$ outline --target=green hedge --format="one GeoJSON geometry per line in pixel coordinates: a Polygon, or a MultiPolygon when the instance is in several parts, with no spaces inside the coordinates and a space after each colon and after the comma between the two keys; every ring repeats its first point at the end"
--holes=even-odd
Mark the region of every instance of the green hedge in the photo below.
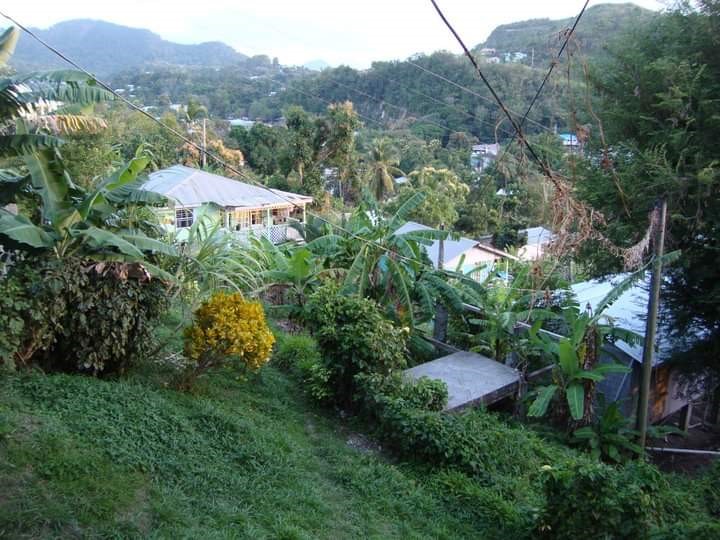
{"type": "Polygon", "coordinates": [[[138,266],[109,263],[99,267],[95,262],[72,258],[62,260],[53,258],[44,259],[30,258],[13,266],[8,276],[0,281],[0,296],[3,310],[0,321],[12,329],[0,343],[0,353],[5,362],[39,366],[48,370],[76,371],[103,374],[123,371],[136,359],[151,348],[153,323],[165,310],[167,303],[167,289],[161,281],[150,279],[138,266]]]}

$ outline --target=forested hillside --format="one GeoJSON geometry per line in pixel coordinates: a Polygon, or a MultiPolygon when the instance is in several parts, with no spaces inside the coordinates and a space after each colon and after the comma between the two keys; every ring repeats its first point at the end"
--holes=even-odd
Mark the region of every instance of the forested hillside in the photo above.
{"type": "MultiPolygon", "coordinates": [[[[331,102],[351,100],[367,127],[386,129],[409,128],[421,138],[446,140],[454,132],[467,132],[479,139],[490,141],[507,139],[511,129],[486,90],[479,82],[465,58],[449,52],[437,52],[427,55],[417,55],[406,60],[375,62],[368,70],[358,70],[345,66],[315,72],[301,68],[286,68],[265,57],[255,57],[235,66],[222,68],[218,70],[166,68],[149,72],[127,71],[113,80],[119,86],[131,84],[138,99],[145,105],[161,105],[169,102],[185,103],[194,95],[207,106],[211,115],[225,118],[242,117],[264,121],[278,120],[289,105],[300,105],[308,111],[322,113],[331,102]]],[[[576,68],[569,83],[563,68],[558,69],[533,109],[533,113],[526,127],[529,133],[537,133],[545,129],[565,129],[570,123],[567,113],[572,95],[580,96],[585,82],[580,63],[604,52],[604,46],[652,18],[652,12],[629,4],[612,5],[590,7],[578,38],[584,54],[573,62],[576,68]]],[[[515,52],[535,50],[534,69],[529,65],[530,57],[516,62],[486,63],[483,68],[504,101],[514,112],[522,114],[535,93],[549,65],[549,53],[556,54],[561,42],[551,38],[572,25],[572,18],[552,21],[548,19],[521,22],[498,27],[484,45],[515,52]]]]}
{"type": "MultiPolygon", "coordinates": [[[[224,66],[240,62],[247,57],[221,42],[211,42],[189,45],[174,43],[163,39],[149,30],[128,27],[97,20],[70,20],[55,25],[47,29],[33,29],[41,38],[59,49],[86,68],[99,75],[106,75],[130,68],[141,69],[165,65],[204,66],[224,66]]],[[[21,39],[10,65],[21,71],[54,69],[68,67],[63,61],[33,39],[21,39]]]]}
{"type": "MultiPolygon", "coordinates": [[[[477,46],[476,50],[483,48],[493,48],[500,54],[507,52],[522,52],[529,55],[521,61],[527,64],[531,63],[533,49],[535,66],[546,64],[555,53],[563,38],[563,31],[573,25],[574,16],[566,19],[555,20],[547,19],[535,19],[516,22],[499,26],[493,31],[485,42],[477,46]]],[[[657,14],[633,4],[601,4],[588,8],[583,17],[583,23],[575,32],[575,40],[584,54],[595,57],[604,56],[608,39],[630,31],[635,31],[652,19],[657,14]]]]}

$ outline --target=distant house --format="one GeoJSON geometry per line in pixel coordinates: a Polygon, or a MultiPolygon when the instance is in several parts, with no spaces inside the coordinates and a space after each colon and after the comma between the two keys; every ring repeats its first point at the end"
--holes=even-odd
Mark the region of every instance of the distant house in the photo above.
{"type": "Polygon", "coordinates": [[[229,121],[231,128],[239,128],[248,129],[252,128],[255,123],[255,121],[250,120],[246,118],[237,118],[235,119],[230,119],[229,121]]]}
{"type": "Polygon", "coordinates": [[[559,136],[562,142],[564,149],[569,153],[578,153],[582,151],[582,144],[579,140],[576,134],[572,133],[560,133],[559,136]]]}
{"type": "Polygon", "coordinates": [[[487,60],[488,63],[497,64],[501,63],[501,59],[500,58],[496,56],[491,56],[493,57],[488,57],[487,60]]]}
{"type": "MultiPolygon", "coordinates": [[[[482,282],[492,271],[496,263],[500,261],[518,261],[518,258],[506,252],[472,239],[461,237],[456,240],[449,238],[444,241],[444,251],[443,268],[450,270],[456,270],[466,273],[470,273],[473,278],[482,282]]],[[[425,246],[426,253],[434,266],[438,268],[440,240],[435,240],[431,246],[425,246]]],[[[397,230],[399,234],[415,231],[428,230],[432,228],[415,222],[407,222],[397,230]]]]}
{"type": "Polygon", "coordinates": [[[190,226],[203,216],[241,237],[246,238],[251,235],[268,237],[273,243],[280,243],[292,238],[294,231],[287,227],[292,220],[305,222],[305,207],[312,202],[312,197],[252,185],[197,169],[180,165],[175,166],[152,173],[142,188],[165,196],[169,202],[168,206],[157,211],[166,230],[176,232],[181,240],[190,226]]]}
{"type": "Polygon", "coordinates": [[[482,56],[495,56],[496,54],[496,49],[494,48],[482,48],[480,52],[482,56]]]}
{"type": "Polygon", "coordinates": [[[481,144],[473,145],[472,148],[470,161],[471,163],[471,167],[481,172],[489,166],[496,159],[500,149],[500,146],[497,142],[492,144],[481,144]]]}
{"type": "MultiPolygon", "coordinates": [[[[652,360],[653,364],[651,384],[649,421],[657,422],[671,415],[688,405],[690,399],[685,394],[682,381],[677,370],[667,364],[673,345],[668,333],[659,327],[652,360]]],[[[619,401],[624,414],[631,417],[637,409],[642,362],[643,344],[632,344],[619,340],[611,344],[605,343],[600,361],[616,361],[630,368],[630,372],[626,374],[611,374],[598,384],[598,390],[604,394],[606,402],[619,401]]],[[[604,312],[616,326],[630,330],[644,338],[645,330],[649,283],[649,279],[643,283],[638,284],[626,291],[604,312]]],[[[596,309],[598,304],[625,276],[619,275],[608,281],[591,280],[573,285],[571,289],[581,309],[596,309]]]]}
{"type": "Polygon", "coordinates": [[[529,261],[536,260],[542,257],[546,246],[551,242],[554,237],[554,233],[548,229],[540,226],[529,228],[518,231],[527,237],[525,243],[518,251],[518,255],[522,260],[529,261]]]}
{"type": "Polygon", "coordinates": [[[505,53],[503,58],[506,63],[518,63],[527,58],[528,55],[523,52],[517,51],[515,52],[511,52],[505,53]]]}

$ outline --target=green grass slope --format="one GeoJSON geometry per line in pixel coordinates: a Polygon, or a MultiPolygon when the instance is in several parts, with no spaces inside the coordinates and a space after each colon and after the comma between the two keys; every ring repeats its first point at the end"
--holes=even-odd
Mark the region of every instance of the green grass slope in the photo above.
{"type": "Polygon", "coordinates": [[[308,406],[289,380],[273,368],[265,368],[258,378],[240,382],[223,373],[210,378],[195,396],[130,380],[115,382],[75,376],[37,374],[5,377],[0,384],[0,537],[12,538],[473,538],[483,527],[475,513],[452,510],[432,476],[387,461],[381,456],[347,447],[346,437],[330,420],[308,406]]]}

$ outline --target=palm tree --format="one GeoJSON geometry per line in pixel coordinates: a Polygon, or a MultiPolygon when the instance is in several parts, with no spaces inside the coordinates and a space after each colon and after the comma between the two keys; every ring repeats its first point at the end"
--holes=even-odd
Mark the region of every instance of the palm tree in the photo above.
{"type": "Polygon", "coordinates": [[[394,177],[404,175],[403,171],[398,168],[400,160],[397,150],[389,139],[384,137],[373,140],[373,144],[370,154],[370,158],[366,174],[368,184],[377,201],[381,201],[394,192],[394,177]]]}

